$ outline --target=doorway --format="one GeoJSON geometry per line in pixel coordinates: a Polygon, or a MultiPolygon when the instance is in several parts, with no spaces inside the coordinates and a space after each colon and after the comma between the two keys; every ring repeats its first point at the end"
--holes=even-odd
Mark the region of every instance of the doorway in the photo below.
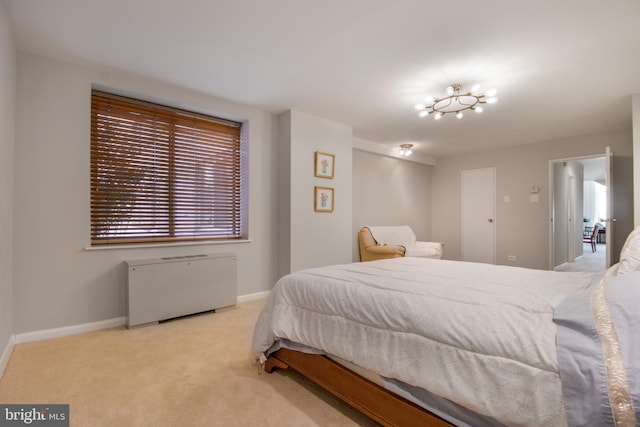
{"type": "Polygon", "coordinates": [[[570,271],[604,271],[610,264],[611,230],[610,211],[612,204],[612,197],[610,173],[611,155],[608,148],[605,154],[594,156],[555,160],[550,161],[550,186],[551,190],[550,211],[551,222],[550,229],[550,267],[555,270],[570,271]],[[600,230],[596,237],[595,252],[590,244],[583,241],[586,234],[590,234],[597,224],[600,230]]]}

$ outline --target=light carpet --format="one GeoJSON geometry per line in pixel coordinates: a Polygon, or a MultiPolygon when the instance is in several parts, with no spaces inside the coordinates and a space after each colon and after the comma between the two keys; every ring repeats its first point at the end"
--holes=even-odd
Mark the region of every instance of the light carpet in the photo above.
{"type": "Polygon", "coordinates": [[[123,327],[16,345],[0,384],[0,403],[43,404],[70,403],[70,426],[77,426],[376,426],[374,422],[291,370],[279,370],[273,374],[259,373],[250,349],[251,333],[264,299],[239,304],[231,308],[130,330],[123,327]]]}
{"type": "Polygon", "coordinates": [[[572,263],[566,263],[560,267],[556,268],[556,271],[562,271],[577,272],[581,271],[592,272],[602,272],[606,270],[606,244],[597,244],[597,252],[592,252],[590,244],[583,244],[583,255],[579,257],[572,263]]]}

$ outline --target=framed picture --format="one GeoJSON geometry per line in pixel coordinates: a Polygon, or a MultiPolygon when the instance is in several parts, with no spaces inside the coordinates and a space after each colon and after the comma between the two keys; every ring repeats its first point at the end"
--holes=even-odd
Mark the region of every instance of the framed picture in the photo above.
{"type": "Polygon", "coordinates": [[[335,163],[335,155],[316,151],[315,154],[315,177],[327,178],[331,179],[334,177],[335,163]]]}
{"type": "Polygon", "coordinates": [[[334,208],[334,189],[329,187],[325,187],[315,186],[315,197],[314,208],[315,212],[333,212],[334,208]]]}

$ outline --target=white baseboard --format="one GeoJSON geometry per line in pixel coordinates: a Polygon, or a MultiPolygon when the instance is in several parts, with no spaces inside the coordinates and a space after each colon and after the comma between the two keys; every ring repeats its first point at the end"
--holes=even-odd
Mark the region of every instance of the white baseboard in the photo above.
{"type": "Polygon", "coordinates": [[[271,291],[269,290],[270,291],[265,291],[246,295],[238,296],[237,300],[238,302],[239,303],[252,301],[260,299],[264,299],[268,297],[271,291]]]}
{"type": "Polygon", "coordinates": [[[7,344],[0,358],[0,378],[2,378],[7,365],[12,354],[15,343],[15,335],[11,335],[7,344]]]}
{"type": "Polygon", "coordinates": [[[101,321],[65,327],[44,330],[24,333],[16,335],[15,340],[16,344],[66,336],[86,332],[123,326],[126,324],[126,316],[101,321]]]}
{"type": "MultiPolygon", "coordinates": [[[[15,344],[37,341],[93,331],[123,326],[126,325],[126,316],[101,321],[83,324],[37,331],[13,335],[0,361],[0,374],[6,365],[6,364],[15,344]]],[[[239,303],[252,301],[267,298],[271,291],[265,291],[246,295],[238,296],[237,300],[239,303]]]]}
{"type": "Polygon", "coordinates": [[[553,268],[554,272],[556,270],[560,270],[566,267],[567,265],[568,267],[568,263],[566,262],[563,263],[558,265],[554,267],[553,268]]]}

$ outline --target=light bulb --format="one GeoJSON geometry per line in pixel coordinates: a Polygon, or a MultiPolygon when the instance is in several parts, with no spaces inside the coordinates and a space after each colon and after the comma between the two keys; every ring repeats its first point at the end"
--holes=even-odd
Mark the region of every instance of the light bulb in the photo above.
{"type": "Polygon", "coordinates": [[[498,98],[494,96],[492,96],[486,99],[486,103],[491,104],[496,104],[494,103],[498,102],[498,98]]]}
{"type": "Polygon", "coordinates": [[[446,94],[450,96],[454,94],[454,90],[453,86],[448,86],[446,89],[446,94]]]}
{"type": "Polygon", "coordinates": [[[417,110],[423,110],[427,107],[423,104],[418,103],[413,107],[417,110]]]}
{"type": "Polygon", "coordinates": [[[480,85],[478,84],[474,84],[471,88],[470,92],[473,94],[477,94],[480,90],[480,85]]]}
{"type": "Polygon", "coordinates": [[[433,97],[428,97],[424,99],[425,104],[430,105],[434,103],[435,102],[435,98],[433,97]]]}
{"type": "Polygon", "coordinates": [[[403,156],[408,157],[412,152],[411,147],[412,149],[412,144],[401,144],[400,147],[400,154],[403,156]]]}
{"type": "Polygon", "coordinates": [[[463,117],[463,113],[460,111],[459,110],[456,114],[456,116],[459,120],[460,119],[463,117]]]}
{"type": "Polygon", "coordinates": [[[441,119],[442,115],[442,113],[438,112],[434,115],[434,119],[437,120],[441,119]]]}
{"type": "Polygon", "coordinates": [[[488,89],[485,93],[485,96],[488,97],[494,97],[497,93],[497,89],[495,88],[490,88],[492,89],[488,89]]]}
{"type": "Polygon", "coordinates": [[[480,106],[478,106],[474,108],[475,112],[477,113],[481,113],[483,112],[483,108],[480,106]]]}
{"type": "Polygon", "coordinates": [[[427,110],[424,110],[420,111],[418,115],[422,118],[427,116],[429,113],[429,111],[427,110]]]}

